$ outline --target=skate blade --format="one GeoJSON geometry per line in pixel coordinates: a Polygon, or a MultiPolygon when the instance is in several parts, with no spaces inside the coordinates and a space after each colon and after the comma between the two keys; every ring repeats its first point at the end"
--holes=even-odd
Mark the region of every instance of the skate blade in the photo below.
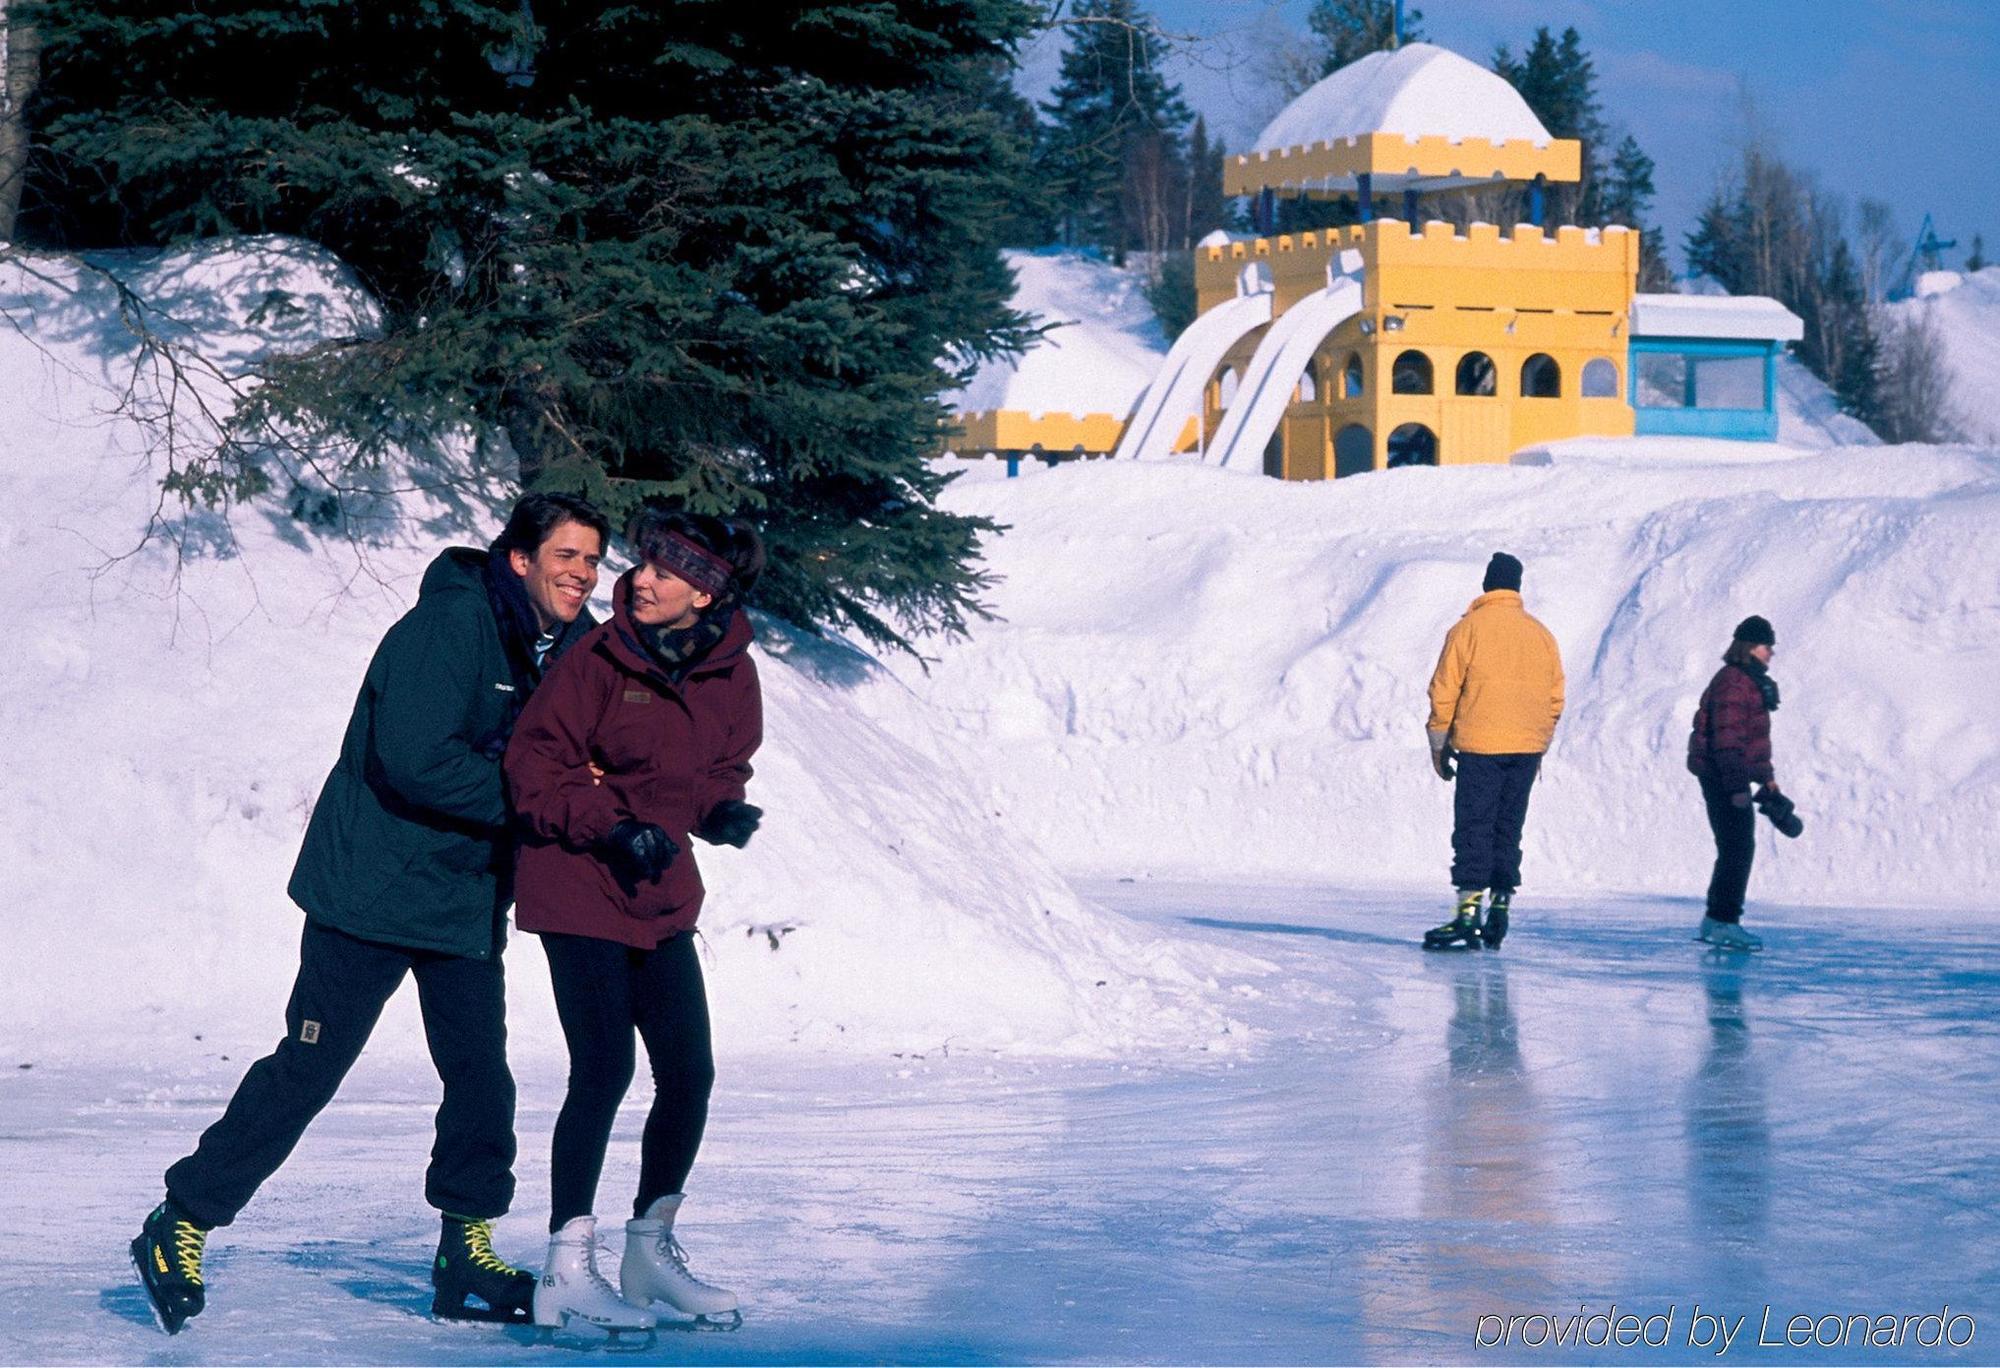
{"type": "Polygon", "coordinates": [[[157,1326],[168,1336],[177,1335],[190,1317],[170,1313],[161,1305],[146,1277],[143,1253],[143,1235],[133,1240],[127,1250],[146,1299],[148,1308],[157,1326]]]}
{"type": "Polygon", "coordinates": [[[533,1325],[532,1311],[526,1307],[493,1307],[477,1302],[468,1301],[455,1308],[434,1301],[431,1311],[432,1320],[445,1324],[460,1323],[533,1325]]]}
{"type": "Polygon", "coordinates": [[[639,1353],[652,1348],[657,1340],[652,1328],[638,1329],[609,1328],[566,1317],[559,1326],[537,1325],[536,1339],[549,1347],[576,1352],[639,1353]]]}
{"type": "Polygon", "coordinates": [[[725,1333],[739,1330],[743,1324],[741,1310],[735,1309],[714,1315],[684,1313],[666,1303],[654,1301],[648,1307],[657,1317],[656,1329],[663,1332],[692,1332],[725,1333]]]}

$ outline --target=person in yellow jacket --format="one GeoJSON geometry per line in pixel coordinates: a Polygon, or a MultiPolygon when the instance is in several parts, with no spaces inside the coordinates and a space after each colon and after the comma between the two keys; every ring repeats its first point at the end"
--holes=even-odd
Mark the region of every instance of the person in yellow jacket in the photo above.
{"type": "Polygon", "coordinates": [[[1499,947],[1508,929],[1511,899],[1520,879],[1521,841],[1530,792],[1564,706],[1564,678],[1558,647],[1551,633],[1524,609],[1520,592],[1522,563],[1504,551],[1491,556],[1480,595],[1448,633],[1429,687],[1430,709],[1427,730],[1433,766],[1441,779],[1455,782],[1452,878],[1457,894],[1453,919],[1425,933],[1426,949],[1499,947]]]}

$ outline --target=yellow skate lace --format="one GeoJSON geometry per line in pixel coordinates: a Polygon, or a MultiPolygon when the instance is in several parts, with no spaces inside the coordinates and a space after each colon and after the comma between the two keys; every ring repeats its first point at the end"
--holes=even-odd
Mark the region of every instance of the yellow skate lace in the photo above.
{"type": "Polygon", "coordinates": [[[488,1271],[509,1275],[515,1274],[519,1271],[500,1258],[492,1248],[492,1233],[490,1220],[464,1222],[466,1243],[470,1261],[475,1267],[488,1271]]]}
{"type": "Polygon", "coordinates": [[[187,1221],[176,1221],[173,1226],[173,1253],[182,1277],[192,1285],[202,1286],[201,1264],[207,1232],[187,1221]]]}

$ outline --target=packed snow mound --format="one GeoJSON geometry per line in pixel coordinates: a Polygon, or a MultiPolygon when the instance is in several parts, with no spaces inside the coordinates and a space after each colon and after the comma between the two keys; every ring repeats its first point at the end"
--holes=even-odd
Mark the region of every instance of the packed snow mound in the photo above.
{"type": "Polygon", "coordinates": [[[1546,146],[1552,137],[1521,96],[1505,79],[1450,50],[1424,43],[1410,43],[1391,51],[1376,51],[1335,71],[1299,95],[1266,126],[1253,143],[1252,153],[1267,153],[1374,133],[1502,141],[1524,138],[1546,146]]]}
{"type": "Polygon", "coordinates": [[[1989,267],[1962,276],[1953,272],[1926,273],[1919,281],[1918,297],[1886,305],[1892,316],[1909,319],[1926,317],[1936,324],[1950,381],[1953,423],[1971,440],[2000,444],[2000,364],[2000,267],[1989,267]],[[1922,289],[1935,276],[1949,276],[1956,283],[1947,288],[1922,289]]]}
{"type": "Polygon", "coordinates": [[[1931,903],[1988,909],[2000,863],[2000,747],[1990,687],[2000,657],[2000,452],[1948,447],[1841,448],[1814,453],[1656,438],[1600,443],[1599,457],[1523,466],[1396,469],[1327,483],[1288,483],[1188,463],[1075,465],[953,484],[947,503],[1011,526],[991,552],[997,616],[912,683],[990,760],[1005,810],[1061,864],[1103,874],[1447,887],[1452,789],[1433,776],[1425,748],[1426,688],[1445,633],[1477,595],[1488,555],[1506,549],[1526,562],[1525,601],[1561,643],[1570,698],[1528,820],[1526,880],[1531,891],[1702,893],[1713,850],[1685,753],[1691,715],[1736,623],[1754,611],[1776,624],[1782,704],[1773,721],[1777,774],[1807,823],[1803,840],[1783,842],[1761,822],[1753,898],[1860,905],[1931,903]]]}
{"type": "MultiPolygon", "coordinates": [[[[200,402],[227,411],[227,377],[269,350],[373,327],[369,303],[335,261],[293,243],[251,242],[172,257],[0,261],[0,411],[0,541],[15,569],[0,600],[13,640],[0,659],[0,714],[9,748],[0,848],[10,909],[0,928],[9,991],[0,997],[0,1038],[85,1050],[261,1049],[274,1034],[293,975],[301,916],[283,891],[300,838],[377,640],[411,602],[423,569],[444,545],[490,538],[508,494],[463,445],[380,472],[375,495],[327,510],[323,488],[301,501],[280,463],[277,499],[222,515],[182,516],[160,489],[168,398],[180,423],[202,430],[200,402]],[[150,331],[218,364],[162,391],[163,368],[138,355],[107,268],[126,280],[150,331]]],[[[898,679],[861,653],[762,624],[768,738],[750,794],[769,816],[749,850],[701,850],[711,890],[703,927],[719,1050],[739,1052],[792,1045],[1099,1054],[1222,1043],[1229,1023],[1205,1001],[1220,962],[1198,951],[1172,950],[1076,898],[992,793],[979,768],[898,679]]],[[[544,963],[531,937],[516,937],[511,959],[515,1050],[561,1052],[544,963]]],[[[377,1049],[421,1051],[411,994],[377,1049]]]]}
{"type": "Polygon", "coordinates": [[[1145,296],[1143,276],[1086,253],[1054,249],[1036,252],[1010,251],[1003,254],[1017,279],[1011,306],[1049,328],[1023,356],[985,363],[962,389],[944,396],[944,401],[954,412],[1007,411],[1128,414],[1158,371],[1170,344],[1145,296]]]}

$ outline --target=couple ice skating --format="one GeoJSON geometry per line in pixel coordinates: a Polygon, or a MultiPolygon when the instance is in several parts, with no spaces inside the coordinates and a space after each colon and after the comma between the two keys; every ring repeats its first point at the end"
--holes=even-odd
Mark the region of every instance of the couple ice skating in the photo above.
{"type": "Polygon", "coordinates": [[[441,1214],[432,1311],[442,1317],[649,1329],[657,1318],[733,1323],[736,1297],[693,1278],[673,1231],[683,1187],[703,1134],[713,1073],[705,995],[691,934],[704,896],[689,837],[743,847],[762,814],[743,799],[761,734],[760,693],[741,599],[763,568],[762,544],[747,527],[648,508],[629,529],[636,566],[615,585],[613,618],[599,626],[586,610],[610,533],[605,516],[579,498],[527,495],[489,550],[448,549],[427,570],[417,604],[388,631],[369,665],[341,750],[314,809],[288,891],[307,916],[283,1041],[248,1070],[225,1112],[165,1175],[166,1194],[130,1247],[159,1320],[171,1334],[204,1308],[203,1255],[208,1232],[230,1224],[328,1103],[405,976],[415,977],[430,1052],[444,1087],[424,1195],[441,1214]],[[512,1267],[493,1250],[492,1225],[513,1201],[515,1086],[506,1060],[502,958],[508,905],[518,899],[517,924],[541,936],[570,1059],[569,1086],[553,1134],[551,1244],[541,1276],[512,1267]],[[656,1088],[617,1290],[596,1265],[594,1199],[615,1114],[633,1076],[635,1030],[645,1044],[656,1088]]]}
{"type": "MultiPolygon", "coordinates": [[[[1426,949],[1499,948],[1509,928],[1513,897],[1521,879],[1521,841],[1531,791],[1564,706],[1564,677],[1557,644],[1545,626],[1525,611],[1521,595],[1522,563],[1504,552],[1492,555],[1478,596],[1448,634],[1429,687],[1431,707],[1427,728],[1432,764],[1441,779],[1455,781],[1452,880],[1457,895],[1452,917],[1423,936],[1426,949]]],[[[1697,939],[1729,950],[1756,951],[1762,942],[1739,925],[1755,846],[1753,808],[1760,808],[1789,836],[1802,828],[1775,782],[1770,747],[1770,715],[1778,706],[1778,688],[1767,672],[1776,637],[1767,619],[1754,615],[1737,626],[1723,665],[1702,694],[1689,743],[1688,765],[1699,784],[1718,851],[1697,939]]]]}

